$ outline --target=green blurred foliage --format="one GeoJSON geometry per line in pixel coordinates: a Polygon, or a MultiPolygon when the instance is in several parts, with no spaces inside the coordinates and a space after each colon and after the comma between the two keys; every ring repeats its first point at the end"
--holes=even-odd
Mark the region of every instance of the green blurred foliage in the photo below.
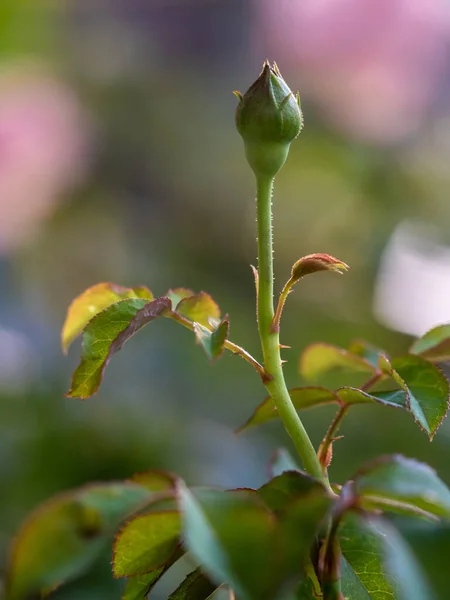
{"type": "MultiPolygon", "coordinates": [[[[102,2],[3,0],[0,9],[0,49],[3,71],[27,78],[27,69],[44,69],[72,91],[87,122],[84,177],[54,198],[53,209],[37,222],[35,234],[0,255],[0,327],[24,335],[35,367],[25,365],[8,375],[11,347],[0,346],[0,559],[4,559],[12,536],[29,511],[51,495],[87,482],[122,478],[153,467],[177,471],[190,482],[254,487],[267,480],[266,465],[276,445],[288,444],[280,423],[269,424],[236,439],[232,432],[266,396],[261,383],[247,364],[228,354],[211,367],[191,334],[162,319],[127,344],[127,352],[115,356],[99,395],[85,402],[64,397],[80,350],[76,347],[65,360],[60,353],[60,330],[68,303],[86,287],[103,280],[126,286],[147,284],[156,296],[177,285],[208,291],[230,318],[230,338],[259,357],[254,305],[254,283],[249,265],[255,262],[254,187],[233,122],[236,100],[230,90],[246,86],[262,60],[250,34],[252,15],[249,2],[236,1],[155,3],[146,10],[143,2],[102,2]]],[[[322,251],[338,256],[352,267],[344,277],[319,276],[302,281],[289,298],[282,320],[282,342],[293,347],[285,351],[287,379],[291,387],[304,384],[298,373],[298,357],[304,346],[319,340],[346,347],[353,338],[365,338],[397,355],[407,350],[411,340],[382,326],[372,315],[373,287],[381,252],[397,223],[406,218],[420,218],[440,227],[445,240],[450,212],[446,194],[448,176],[440,171],[439,145],[434,143],[435,114],[407,144],[382,148],[359,143],[327,127],[313,103],[303,102],[306,125],[277,181],[275,204],[276,283],[280,290],[299,256],[322,251]]],[[[342,429],[345,438],[335,444],[331,476],[340,483],[365,461],[383,453],[400,452],[432,464],[449,483],[450,438],[445,421],[432,445],[403,411],[390,411],[388,421],[383,406],[363,405],[351,411],[342,429]]],[[[118,598],[120,584],[111,580],[108,555],[87,577],[56,592],[55,599],[118,598]]],[[[336,409],[328,407],[304,414],[304,421],[317,445],[336,409]]],[[[353,382],[323,378],[321,386],[349,385],[353,382]]],[[[30,202],[37,190],[29,186],[30,202]]]]}

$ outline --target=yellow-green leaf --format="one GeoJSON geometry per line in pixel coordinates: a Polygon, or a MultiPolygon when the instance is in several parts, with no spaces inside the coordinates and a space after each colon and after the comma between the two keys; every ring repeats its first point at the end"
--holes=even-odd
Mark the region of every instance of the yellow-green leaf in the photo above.
{"type": "Polygon", "coordinates": [[[153,296],[150,290],[145,287],[128,288],[112,283],[104,282],[95,285],[87,289],[81,294],[73,300],[68,309],[66,318],[63,327],[61,337],[63,351],[66,353],[71,344],[82,332],[91,319],[97,314],[112,304],[121,300],[131,298],[141,298],[149,301],[153,300],[153,296]]]}
{"type": "Polygon", "coordinates": [[[176,308],[176,312],[188,319],[194,322],[200,323],[202,325],[208,327],[211,321],[215,321],[220,319],[220,311],[219,307],[209,294],[204,292],[200,292],[193,296],[187,297],[181,300],[176,308]]]}
{"type": "Polygon", "coordinates": [[[178,511],[154,511],[134,518],[124,525],[117,535],[114,546],[113,569],[115,577],[126,577],[148,573],[161,567],[173,556],[177,549],[181,530],[181,519],[178,511]]]}
{"type": "Polygon", "coordinates": [[[343,369],[356,372],[371,374],[376,372],[376,367],[363,357],[353,354],[347,350],[325,343],[314,343],[305,349],[300,359],[300,372],[303,377],[308,380],[316,380],[327,373],[336,369],[343,369]]]}

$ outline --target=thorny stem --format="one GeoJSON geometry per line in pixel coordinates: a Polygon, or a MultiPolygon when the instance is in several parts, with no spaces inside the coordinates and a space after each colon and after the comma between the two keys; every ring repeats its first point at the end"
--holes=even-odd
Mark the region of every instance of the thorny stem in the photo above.
{"type": "MultiPolygon", "coordinates": [[[[263,366],[244,349],[236,344],[228,340],[225,340],[224,347],[233,353],[240,356],[255,368],[258,373],[263,380],[267,378],[267,374],[263,366]]],[[[182,325],[191,331],[195,331],[193,322],[189,320],[177,313],[172,311],[165,316],[173,320],[182,325]]]]}
{"type": "MultiPolygon", "coordinates": [[[[349,404],[342,404],[336,414],[325,436],[320,445],[318,452],[318,457],[324,472],[326,473],[329,461],[328,458],[333,441],[349,408],[349,404]]],[[[381,378],[383,374],[377,370],[374,375],[367,380],[361,387],[361,391],[367,391],[381,378]]]]}
{"type": "Polygon", "coordinates": [[[327,477],[323,472],[315,450],[299,416],[292,403],[284,378],[280,353],[279,333],[271,328],[274,316],[273,297],[273,253],[271,200],[273,185],[273,178],[260,175],[257,178],[257,194],[256,198],[257,210],[258,244],[258,284],[257,305],[258,327],[264,358],[264,366],[271,379],[264,381],[265,386],[274,402],[284,426],[291,438],[299,454],[305,469],[309,474],[319,479],[331,490],[327,477]]]}

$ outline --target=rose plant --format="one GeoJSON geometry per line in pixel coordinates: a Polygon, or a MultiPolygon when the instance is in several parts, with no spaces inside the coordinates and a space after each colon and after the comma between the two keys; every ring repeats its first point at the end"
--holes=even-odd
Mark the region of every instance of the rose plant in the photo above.
{"type": "Polygon", "coordinates": [[[237,92],[236,126],[244,142],[246,157],[256,179],[258,268],[253,268],[256,287],[257,321],[263,356],[261,363],[229,338],[229,321],[209,294],[177,287],[156,298],[147,287],[129,288],[102,282],[81,293],[70,305],[61,335],[64,352],[79,335],[83,335],[81,360],[73,376],[69,397],[88,398],[97,392],[109,362],[131,337],[155,319],[170,319],[191,331],[211,362],[219,359],[225,350],[241,356],[257,373],[268,394],[239,431],[280,418],[296,449],[303,468],[285,451],[279,451],[270,464],[271,478],[258,489],[219,490],[214,488],[190,488],[172,472],[150,471],[133,475],[127,481],[93,484],[55,497],[29,515],[12,546],[6,573],[5,600],[30,600],[43,597],[65,582],[82,573],[104,549],[105,540],[115,531],[112,564],[114,577],[125,579],[123,600],[145,600],[168,571],[181,560],[191,567],[188,575],[169,596],[171,600],[235,599],[240,600],[386,600],[422,600],[445,598],[418,553],[410,547],[411,535],[402,536],[402,523],[413,523],[425,549],[434,539],[447,549],[450,491],[432,468],[414,459],[396,455],[384,456],[364,466],[343,485],[330,481],[328,471],[340,424],[354,405],[374,403],[408,412],[431,441],[448,410],[449,383],[436,364],[450,359],[450,325],[439,326],[414,342],[407,355],[396,357],[361,340],[344,349],[325,343],[313,343],[301,353],[300,371],[313,385],[288,388],[282,368],[280,333],[282,313],[287,297],[304,277],[321,271],[346,272],[348,265],[327,253],[310,254],[297,260],[274,306],[272,222],[273,182],[303,124],[299,96],[292,93],[276,65],[266,62],[259,77],[244,95],[237,92]],[[335,403],[337,412],[318,449],[313,447],[299,412],[335,403]],[[336,368],[366,376],[360,388],[346,386],[331,390],[316,384],[323,375],[336,368]]]}

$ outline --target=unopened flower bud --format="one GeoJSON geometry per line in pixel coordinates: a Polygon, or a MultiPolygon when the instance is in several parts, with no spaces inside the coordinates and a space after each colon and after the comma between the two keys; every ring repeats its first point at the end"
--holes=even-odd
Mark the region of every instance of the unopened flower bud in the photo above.
{"type": "Polygon", "coordinates": [[[287,157],[290,144],[299,134],[303,125],[303,120],[298,93],[294,95],[285,82],[275,62],[272,68],[267,60],[259,77],[244,95],[235,92],[239,99],[239,103],[236,112],[236,126],[244,141],[247,159],[256,176],[274,177],[283,165],[287,157]]]}

